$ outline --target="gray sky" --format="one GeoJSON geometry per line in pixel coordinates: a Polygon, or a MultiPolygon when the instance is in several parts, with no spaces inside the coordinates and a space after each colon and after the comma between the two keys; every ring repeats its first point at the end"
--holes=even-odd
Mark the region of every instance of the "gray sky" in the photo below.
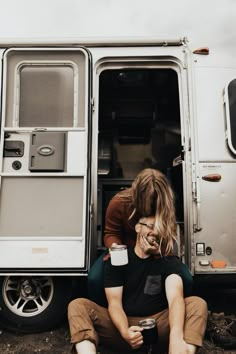
{"type": "Polygon", "coordinates": [[[16,38],[43,37],[62,37],[113,36],[148,36],[165,38],[169,37],[173,38],[187,36],[190,41],[190,46],[195,47],[199,46],[220,47],[224,46],[229,50],[235,50],[236,44],[236,0],[128,0],[4,0],[0,0],[0,38],[12,37],[16,38]]]}

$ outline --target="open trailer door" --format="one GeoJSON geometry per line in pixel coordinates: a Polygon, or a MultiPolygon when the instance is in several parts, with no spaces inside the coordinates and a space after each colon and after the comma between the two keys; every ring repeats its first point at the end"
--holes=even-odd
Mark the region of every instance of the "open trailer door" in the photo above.
{"type": "Polygon", "coordinates": [[[0,270],[36,270],[86,270],[87,266],[86,251],[89,247],[89,234],[88,215],[90,195],[89,170],[89,126],[88,122],[90,113],[89,74],[89,52],[82,48],[15,48],[6,50],[3,60],[3,90],[0,159],[0,270]]]}

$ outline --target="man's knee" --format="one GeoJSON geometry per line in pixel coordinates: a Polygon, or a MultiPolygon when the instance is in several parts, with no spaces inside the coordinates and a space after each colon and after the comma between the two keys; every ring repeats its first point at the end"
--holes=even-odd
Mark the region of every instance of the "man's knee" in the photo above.
{"type": "Polygon", "coordinates": [[[69,303],[68,308],[68,316],[69,318],[78,315],[78,311],[81,314],[82,309],[86,307],[86,305],[89,305],[90,300],[89,300],[85,298],[77,298],[69,303]]]}
{"type": "Polygon", "coordinates": [[[79,343],[83,341],[89,341],[96,346],[98,345],[98,335],[94,327],[94,324],[99,316],[100,316],[99,311],[99,307],[95,303],[90,300],[86,298],[77,298],[69,303],[68,308],[68,318],[72,343],[79,343]]]}
{"type": "Polygon", "coordinates": [[[190,312],[194,315],[201,316],[207,318],[208,311],[207,304],[205,300],[197,296],[191,296],[185,299],[186,305],[187,310],[192,311],[190,312]]]}

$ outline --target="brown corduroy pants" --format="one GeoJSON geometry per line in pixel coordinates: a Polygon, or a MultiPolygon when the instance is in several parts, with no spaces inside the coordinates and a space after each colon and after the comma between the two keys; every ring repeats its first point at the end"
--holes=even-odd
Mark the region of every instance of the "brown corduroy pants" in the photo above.
{"type": "MultiPolygon", "coordinates": [[[[70,302],[68,309],[68,315],[71,337],[71,342],[74,344],[85,340],[89,340],[97,346],[99,344],[122,351],[127,351],[132,349],[127,342],[122,338],[119,332],[113,324],[109,315],[108,310],[87,299],[80,298],[70,302]]],[[[205,331],[207,319],[207,306],[204,300],[196,296],[185,298],[185,315],[184,338],[187,343],[202,347],[202,342],[205,331]]],[[[147,317],[156,319],[158,331],[159,341],[158,343],[162,346],[168,345],[169,329],[169,311],[167,309],[151,316],[139,317],[128,317],[129,326],[138,325],[139,320],[147,317]]]]}

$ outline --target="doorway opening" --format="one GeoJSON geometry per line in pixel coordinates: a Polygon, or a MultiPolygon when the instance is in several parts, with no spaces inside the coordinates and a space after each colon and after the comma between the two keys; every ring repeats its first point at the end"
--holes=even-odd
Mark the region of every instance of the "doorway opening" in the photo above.
{"type": "Polygon", "coordinates": [[[129,68],[127,69],[113,69],[105,70],[100,74],[99,89],[99,123],[98,146],[98,229],[99,235],[98,240],[99,246],[103,245],[102,240],[103,236],[105,212],[110,199],[121,189],[129,187],[138,173],[145,168],[153,168],[161,170],[167,177],[170,182],[175,193],[176,203],[176,215],[178,223],[183,230],[184,221],[183,202],[183,179],[181,153],[182,149],[181,127],[178,76],[177,72],[170,68],[139,68],[129,68]]]}

